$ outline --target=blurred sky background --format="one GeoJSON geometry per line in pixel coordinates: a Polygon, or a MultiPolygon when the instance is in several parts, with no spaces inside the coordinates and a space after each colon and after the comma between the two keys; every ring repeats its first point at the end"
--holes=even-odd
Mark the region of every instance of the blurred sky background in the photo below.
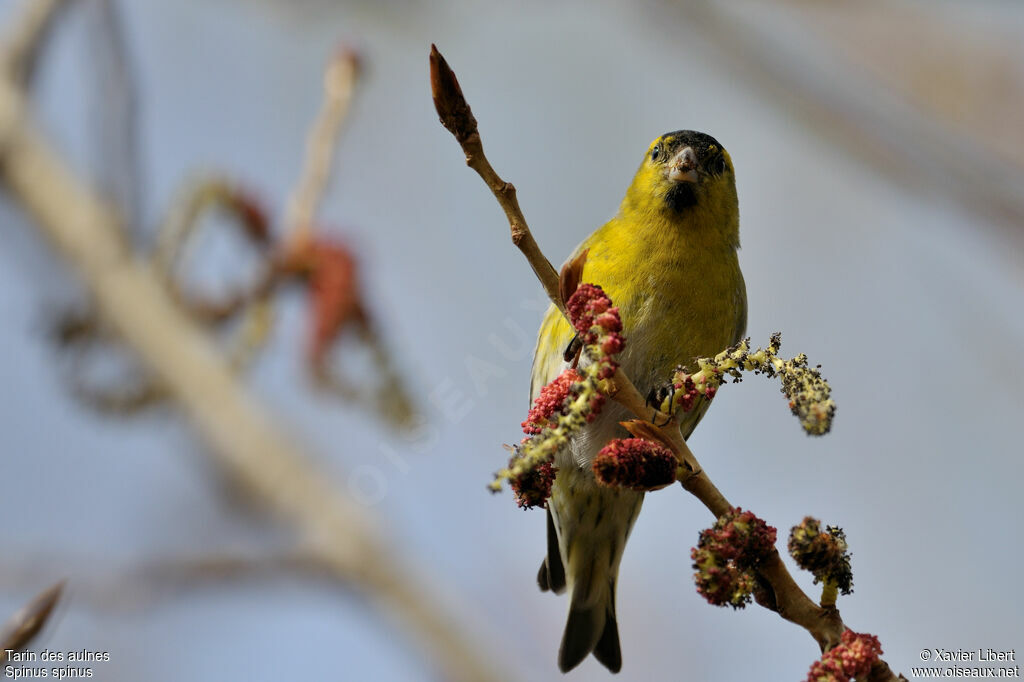
{"type": "MultiPolygon", "coordinates": [[[[452,605],[512,679],[560,679],[555,663],[567,602],[536,590],[535,574],[544,546],[544,516],[485,490],[527,409],[530,357],[544,296],[522,255],[510,244],[504,216],[438,120],[429,97],[427,54],[434,41],[454,68],[478,119],[491,162],[513,184],[539,244],[557,265],[587,233],[612,215],[651,138],[682,127],[707,131],[727,146],[736,165],[752,342],[758,346],[782,330],[784,355],[806,352],[830,380],[839,409],[832,434],[816,440],[805,436],[773,383],[757,377],[723,391],[689,444],[727,497],[786,531],[808,514],[845,528],[853,555],[855,594],[838,602],[847,625],[879,635],[889,665],[907,675],[924,647],[1024,649],[1024,598],[1015,585],[1023,550],[1020,423],[1024,410],[1024,256],[1023,3],[917,0],[852,3],[751,0],[730,4],[581,2],[139,0],[119,3],[139,95],[142,216],[152,226],[196,171],[220,171],[252,188],[278,216],[300,167],[306,130],[320,104],[323,66],[341,41],[358,48],[367,64],[339,150],[337,174],[319,215],[361,253],[367,296],[431,425],[412,438],[394,434],[364,413],[312,392],[300,365],[306,322],[301,298],[287,299],[271,347],[248,383],[314,451],[339,488],[362,497],[412,562],[445,583],[452,605]],[[457,416],[432,396],[439,389],[462,407],[457,416]],[[408,468],[395,467],[382,448],[400,452],[408,468]]],[[[7,196],[0,197],[0,418],[4,523],[0,535],[0,621],[53,581],[69,577],[69,598],[38,647],[107,649],[112,660],[95,668],[101,680],[434,679],[429,665],[396,629],[355,595],[300,578],[213,580],[184,585],[139,577],[142,565],[191,557],[272,554],[286,536],[232,504],[188,425],[170,408],[127,420],[95,416],[67,395],[45,328],[74,283],[7,196]]],[[[712,518],[677,486],[648,496],[621,565],[618,604],[625,679],[800,680],[819,653],[808,633],[757,606],[737,612],[707,606],[692,587],[690,549],[712,518]]],[[[62,19],[46,53],[35,102],[48,132],[86,175],[112,162],[95,145],[107,103],[95,90],[88,23],[74,9],[62,19]]],[[[590,658],[569,679],[605,679],[606,671],[590,658]]],[[[213,269],[235,267],[230,250],[221,250],[213,269]]],[[[0,25],[8,24],[16,2],[1,0],[0,25]]],[[[814,595],[808,573],[797,580],[814,595]]]]}

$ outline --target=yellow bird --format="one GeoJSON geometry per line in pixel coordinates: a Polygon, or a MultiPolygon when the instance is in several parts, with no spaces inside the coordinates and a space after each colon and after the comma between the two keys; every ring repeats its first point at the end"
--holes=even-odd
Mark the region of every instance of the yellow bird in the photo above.
{"type": "MultiPolygon", "coordinates": [[[[642,394],[668,383],[675,366],[691,364],[695,358],[711,356],[740,340],[745,334],[747,309],[745,284],[738,264],[739,214],[733,167],[728,153],[713,137],[696,131],[675,131],[653,140],[614,218],[590,235],[574,252],[590,249],[580,281],[600,285],[620,309],[626,346],[618,361],[642,394]]],[[[569,591],[569,614],[559,653],[559,668],[566,673],[591,653],[613,673],[621,669],[621,654],[615,610],[616,581],[622,552],[643,500],[643,492],[598,485],[591,470],[591,460],[610,439],[628,436],[618,423],[630,417],[619,405],[609,401],[595,421],[555,458],[558,471],[547,507],[547,554],[537,578],[542,590],[569,591]]],[[[532,398],[567,366],[563,356],[576,333],[553,305],[540,326],[532,373],[532,398]]],[[[680,429],[688,438],[710,403],[703,402],[682,416],[680,429]]]]}

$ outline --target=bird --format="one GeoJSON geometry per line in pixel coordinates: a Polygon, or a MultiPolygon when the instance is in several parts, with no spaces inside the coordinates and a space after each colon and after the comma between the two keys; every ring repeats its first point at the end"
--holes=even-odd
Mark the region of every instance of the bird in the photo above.
{"type": "MultiPolygon", "coordinates": [[[[680,129],[652,140],[615,216],[585,239],[568,259],[588,250],[580,281],[600,285],[619,309],[626,345],[618,358],[621,367],[643,395],[666,386],[675,368],[712,355],[738,342],[745,335],[747,311],[746,288],[739,264],[739,211],[733,163],[727,151],[710,134],[680,129]]],[[[537,579],[541,590],[569,594],[568,615],[557,661],[563,674],[576,667],[590,654],[612,672],[620,672],[622,661],[615,602],[617,576],[625,544],[642,505],[644,492],[598,484],[590,467],[595,455],[612,439],[628,436],[619,422],[632,416],[612,401],[554,458],[557,471],[547,506],[547,549],[537,579]]],[[[575,331],[552,303],[540,325],[531,375],[531,401],[539,395],[540,389],[570,365],[575,331]]],[[[679,416],[681,436],[688,438],[711,403],[702,398],[692,410],[679,416]]]]}

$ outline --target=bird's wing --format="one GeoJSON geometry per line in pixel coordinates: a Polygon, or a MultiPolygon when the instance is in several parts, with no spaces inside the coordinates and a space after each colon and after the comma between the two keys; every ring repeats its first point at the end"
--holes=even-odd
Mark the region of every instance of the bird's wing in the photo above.
{"type": "Polygon", "coordinates": [[[567,365],[563,357],[564,352],[574,336],[574,332],[559,310],[552,304],[548,309],[539,329],[537,344],[535,350],[531,376],[531,406],[534,399],[539,395],[541,388],[558,376],[567,365]]]}
{"type": "MultiPolygon", "coordinates": [[[[538,332],[538,338],[532,367],[530,396],[531,408],[542,387],[557,377],[567,365],[562,356],[575,335],[575,331],[553,303],[548,308],[538,332]]],[[[566,262],[572,261],[595,238],[593,233],[575,247],[566,262]]]]}
{"type": "MultiPolygon", "coordinates": [[[[538,339],[535,351],[531,377],[531,404],[545,385],[557,377],[567,365],[563,357],[565,349],[575,335],[574,331],[557,308],[552,304],[548,309],[538,331],[538,339]]],[[[565,570],[560,556],[559,541],[550,509],[547,509],[547,551],[538,573],[538,583],[542,591],[564,592],[566,586],[565,570]]]]}

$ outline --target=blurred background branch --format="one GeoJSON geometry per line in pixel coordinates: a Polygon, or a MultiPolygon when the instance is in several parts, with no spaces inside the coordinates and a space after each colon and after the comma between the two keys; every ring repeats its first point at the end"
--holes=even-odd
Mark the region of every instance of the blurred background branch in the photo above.
{"type": "MultiPolygon", "coordinates": [[[[447,616],[444,605],[434,600],[435,588],[388,546],[382,529],[364,508],[340,492],[315,465],[302,444],[239,381],[230,364],[174,299],[151,261],[134,253],[120,228],[121,220],[116,210],[90,191],[74,174],[35,124],[20,75],[29,56],[36,53],[52,15],[63,3],[30,1],[25,4],[25,18],[7,46],[0,84],[0,178],[12,197],[27,211],[35,225],[83,282],[102,320],[111,326],[187,417],[220,467],[264,506],[295,529],[300,542],[336,580],[357,586],[419,642],[446,679],[472,681],[498,679],[474,642],[447,616]]],[[[303,201],[313,206],[326,181],[326,171],[315,174],[303,201]]],[[[333,145],[333,135],[315,141],[333,145]]],[[[330,158],[329,151],[317,150],[318,158],[330,158]]]]}
{"type": "Polygon", "coordinates": [[[348,112],[355,84],[359,61],[354,53],[342,50],[331,61],[324,74],[324,88],[325,94],[321,110],[309,132],[306,147],[306,156],[300,179],[289,199],[285,223],[292,232],[291,240],[300,243],[310,239],[315,215],[330,176],[338,134],[348,112]]]}
{"type": "Polygon", "coordinates": [[[690,23],[713,45],[718,55],[750,84],[827,139],[842,146],[851,155],[898,183],[909,183],[915,190],[951,199],[999,224],[1019,245],[1024,244],[1024,131],[1004,114],[1024,107],[1024,81],[1018,67],[1022,53],[1019,40],[980,40],[930,3],[900,3],[883,0],[867,3],[822,3],[799,0],[720,2],[697,0],[674,5],[678,18],[690,23]]]}
{"type": "Polygon", "coordinates": [[[8,78],[13,82],[24,87],[31,81],[48,33],[53,25],[59,10],[68,4],[69,0],[38,0],[34,2],[25,3],[15,22],[8,29],[3,36],[3,47],[0,51],[0,63],[8,78]]]}

